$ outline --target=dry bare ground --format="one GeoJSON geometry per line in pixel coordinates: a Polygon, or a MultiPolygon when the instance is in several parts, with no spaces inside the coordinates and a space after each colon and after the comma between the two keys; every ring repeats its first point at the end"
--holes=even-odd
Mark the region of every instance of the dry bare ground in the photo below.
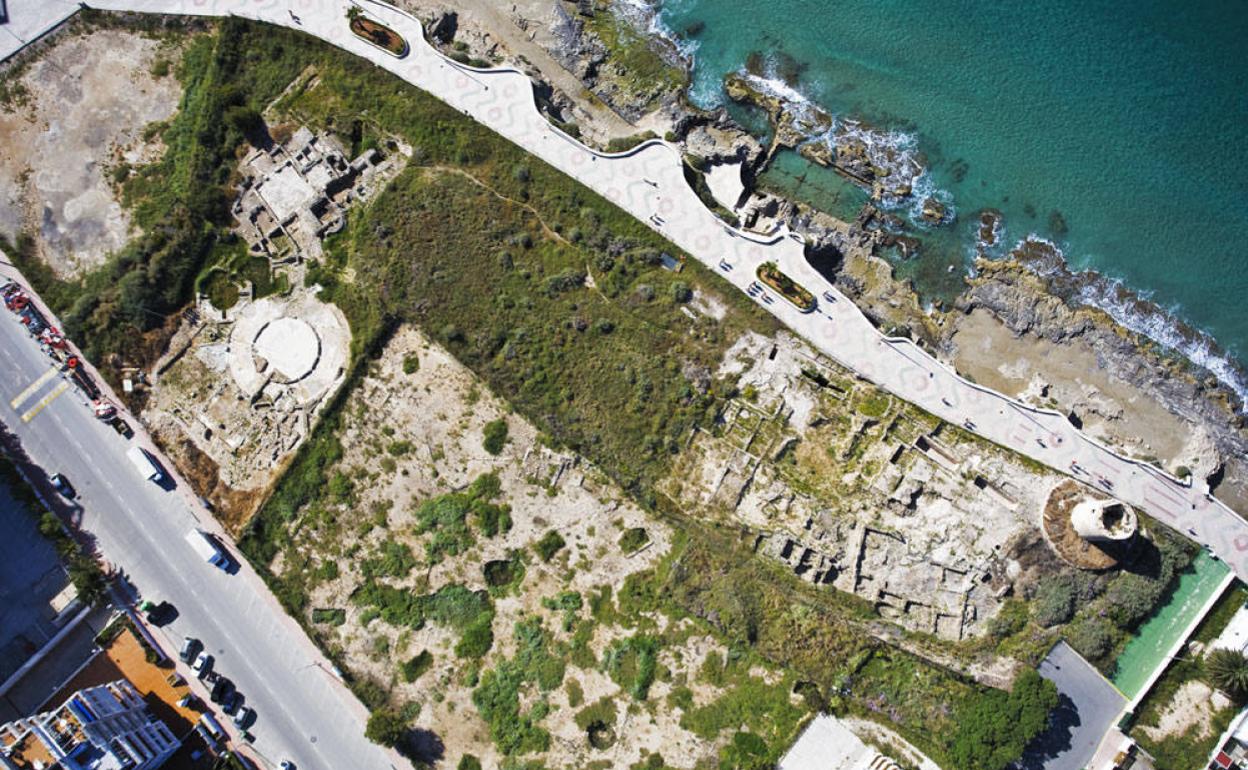
{"type": "Polygon", "coordinates": [[[129,31],[104,28],[81,32],[74,26],[20,73],[18,93],[0,112],[0,232],[11,239],[23,232],[33,235],[40,255],[60,276],[74,276],[102,263],[110,253],[123,247],[132,237],[131,215],[118,198],[117,184],[129,167],[151,163],[164,152],[159,137],[143,130],[151,124],[169,119],[177,108],[183,89],[171,69],[185,40],[166,42],[129,31]]]}

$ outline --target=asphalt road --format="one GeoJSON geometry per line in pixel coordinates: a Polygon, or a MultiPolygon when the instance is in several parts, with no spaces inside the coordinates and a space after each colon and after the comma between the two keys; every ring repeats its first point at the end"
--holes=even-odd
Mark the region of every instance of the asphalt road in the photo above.
{"type": "Polygon", "coordinates": [[[94,417],[76,388],[64,389],[25,421],[32,410],[58,389],[62,379],[53,375],[32,392],[27,389],[49,370],[50,361],[12,314],[0,307],[0,413],[30,459],[50,474],[63,472],[78,490],[77,526],[96,541],[97,549],[147,598],[172,602],[180,616],[170,625],[155,632],[166,639],[165,651],[174,658],[184,635],[199,637],[216,660],[216,669],[232,680],[258,716],[252,729],[254,751],[273,766],[288,758],[301,770],[381,770],[399,765],[399,759],[363,738],[366,710],[332,675],[329,664],[236,552],[239,570],[231,575],[200,560],[183,538],[192,527],[219,532],[210,514],[192,504],[195,498],[182,486],[168,491],[141,477],[124,455],[126,448],[143,437],[141,432],[128,441],[94,417]],[[14,407],[11,400],[25,393],[25,399],[14,407]]]}
{"type": "Polygon", "coordinates": [[[1061,701],[1052,715],[1049,729],[1032,743],[1019,765],[1024,770],[1082,770],[1092,759],[1103,738],[1121,714],[1128,700],[1094,668],[1063,641],[1055,646],[1039,667],[1039,673],[1057,685],[1061,701]]]}

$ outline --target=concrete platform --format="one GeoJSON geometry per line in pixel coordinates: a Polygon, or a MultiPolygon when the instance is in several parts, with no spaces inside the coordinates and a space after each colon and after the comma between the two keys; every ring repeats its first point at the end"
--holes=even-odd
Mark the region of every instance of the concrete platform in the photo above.
{"type": "Polygon", "coordinates": [[[53,29],[72,15],[79,7],[78,3],[67,0],[0,0],[0,61],[6,60],[53,29]]]}

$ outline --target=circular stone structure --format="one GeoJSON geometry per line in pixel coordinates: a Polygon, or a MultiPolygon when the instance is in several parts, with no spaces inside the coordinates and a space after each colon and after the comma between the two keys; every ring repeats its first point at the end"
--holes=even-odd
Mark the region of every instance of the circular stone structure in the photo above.
{"type": "Polygon", "coordinates": [[[309,375],[315,368],[320,357],[320,339],[313,327],[302,319],[291,317],[281,317],[264,325],[257,334],[252,343],[252,353],[267,362],[285,383],[293,383],[309,375]]]}
{"type": "MultiPolygon", "coordinates": [[[[1077,568],[1088,570],[1104,570],[1115,566],[1129,555],[1130,538],[1093,541],[1081,536],[1072,520],[1072,512],[1080,505],[1085,505],[1090,502],[1103,505],[1115,502],[1098,494],[1070,479],[1066,479],[1053,487],[1042,511],[1042,529],[1048,543],[1064,562],[1077,568]]],[[[1131,516],[1132,530],[1134,532],[1134,512],[1131,516]]]]}

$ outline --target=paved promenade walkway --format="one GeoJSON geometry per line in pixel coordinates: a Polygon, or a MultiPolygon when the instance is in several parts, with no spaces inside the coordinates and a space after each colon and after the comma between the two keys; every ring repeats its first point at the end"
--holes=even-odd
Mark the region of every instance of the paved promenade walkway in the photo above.
{"type": "Polygon", "coordinates": [[[554,128],[537,112],[529,79],[512,69],[477,70],[446,59],[425,41],[421,25],[416,18],[375,0],[357,2],[368,15],[400,32],[410,43],[410,52],[400,60],[351,34],[346,23],[346,0],[89,0],[97,8],[197,15],[233,15],[302,30],[366,59],[443,100],[624,208],[744,292],[755,280],[755,269],[770,260],[820,298],[816,311],[804,313],[768,291],[756,301],[828,356],[883,388],[955,424],[966,425],[985,438],[1113,494],[1204,545],[1230,565],[1241,579],[1248,579],[1248,524],[1199,485],[1188,486],[1153,466],[1120,456],[1074,428],[1060,413],[1034,408],[965,380],[908,340],[884,338],[854,305],[806,263],[802,238],[787,232],[765,239],[729,228],[703,205],[683,178],[679,149],[658,139],[614,156],[592,150],[554,128]]]}

